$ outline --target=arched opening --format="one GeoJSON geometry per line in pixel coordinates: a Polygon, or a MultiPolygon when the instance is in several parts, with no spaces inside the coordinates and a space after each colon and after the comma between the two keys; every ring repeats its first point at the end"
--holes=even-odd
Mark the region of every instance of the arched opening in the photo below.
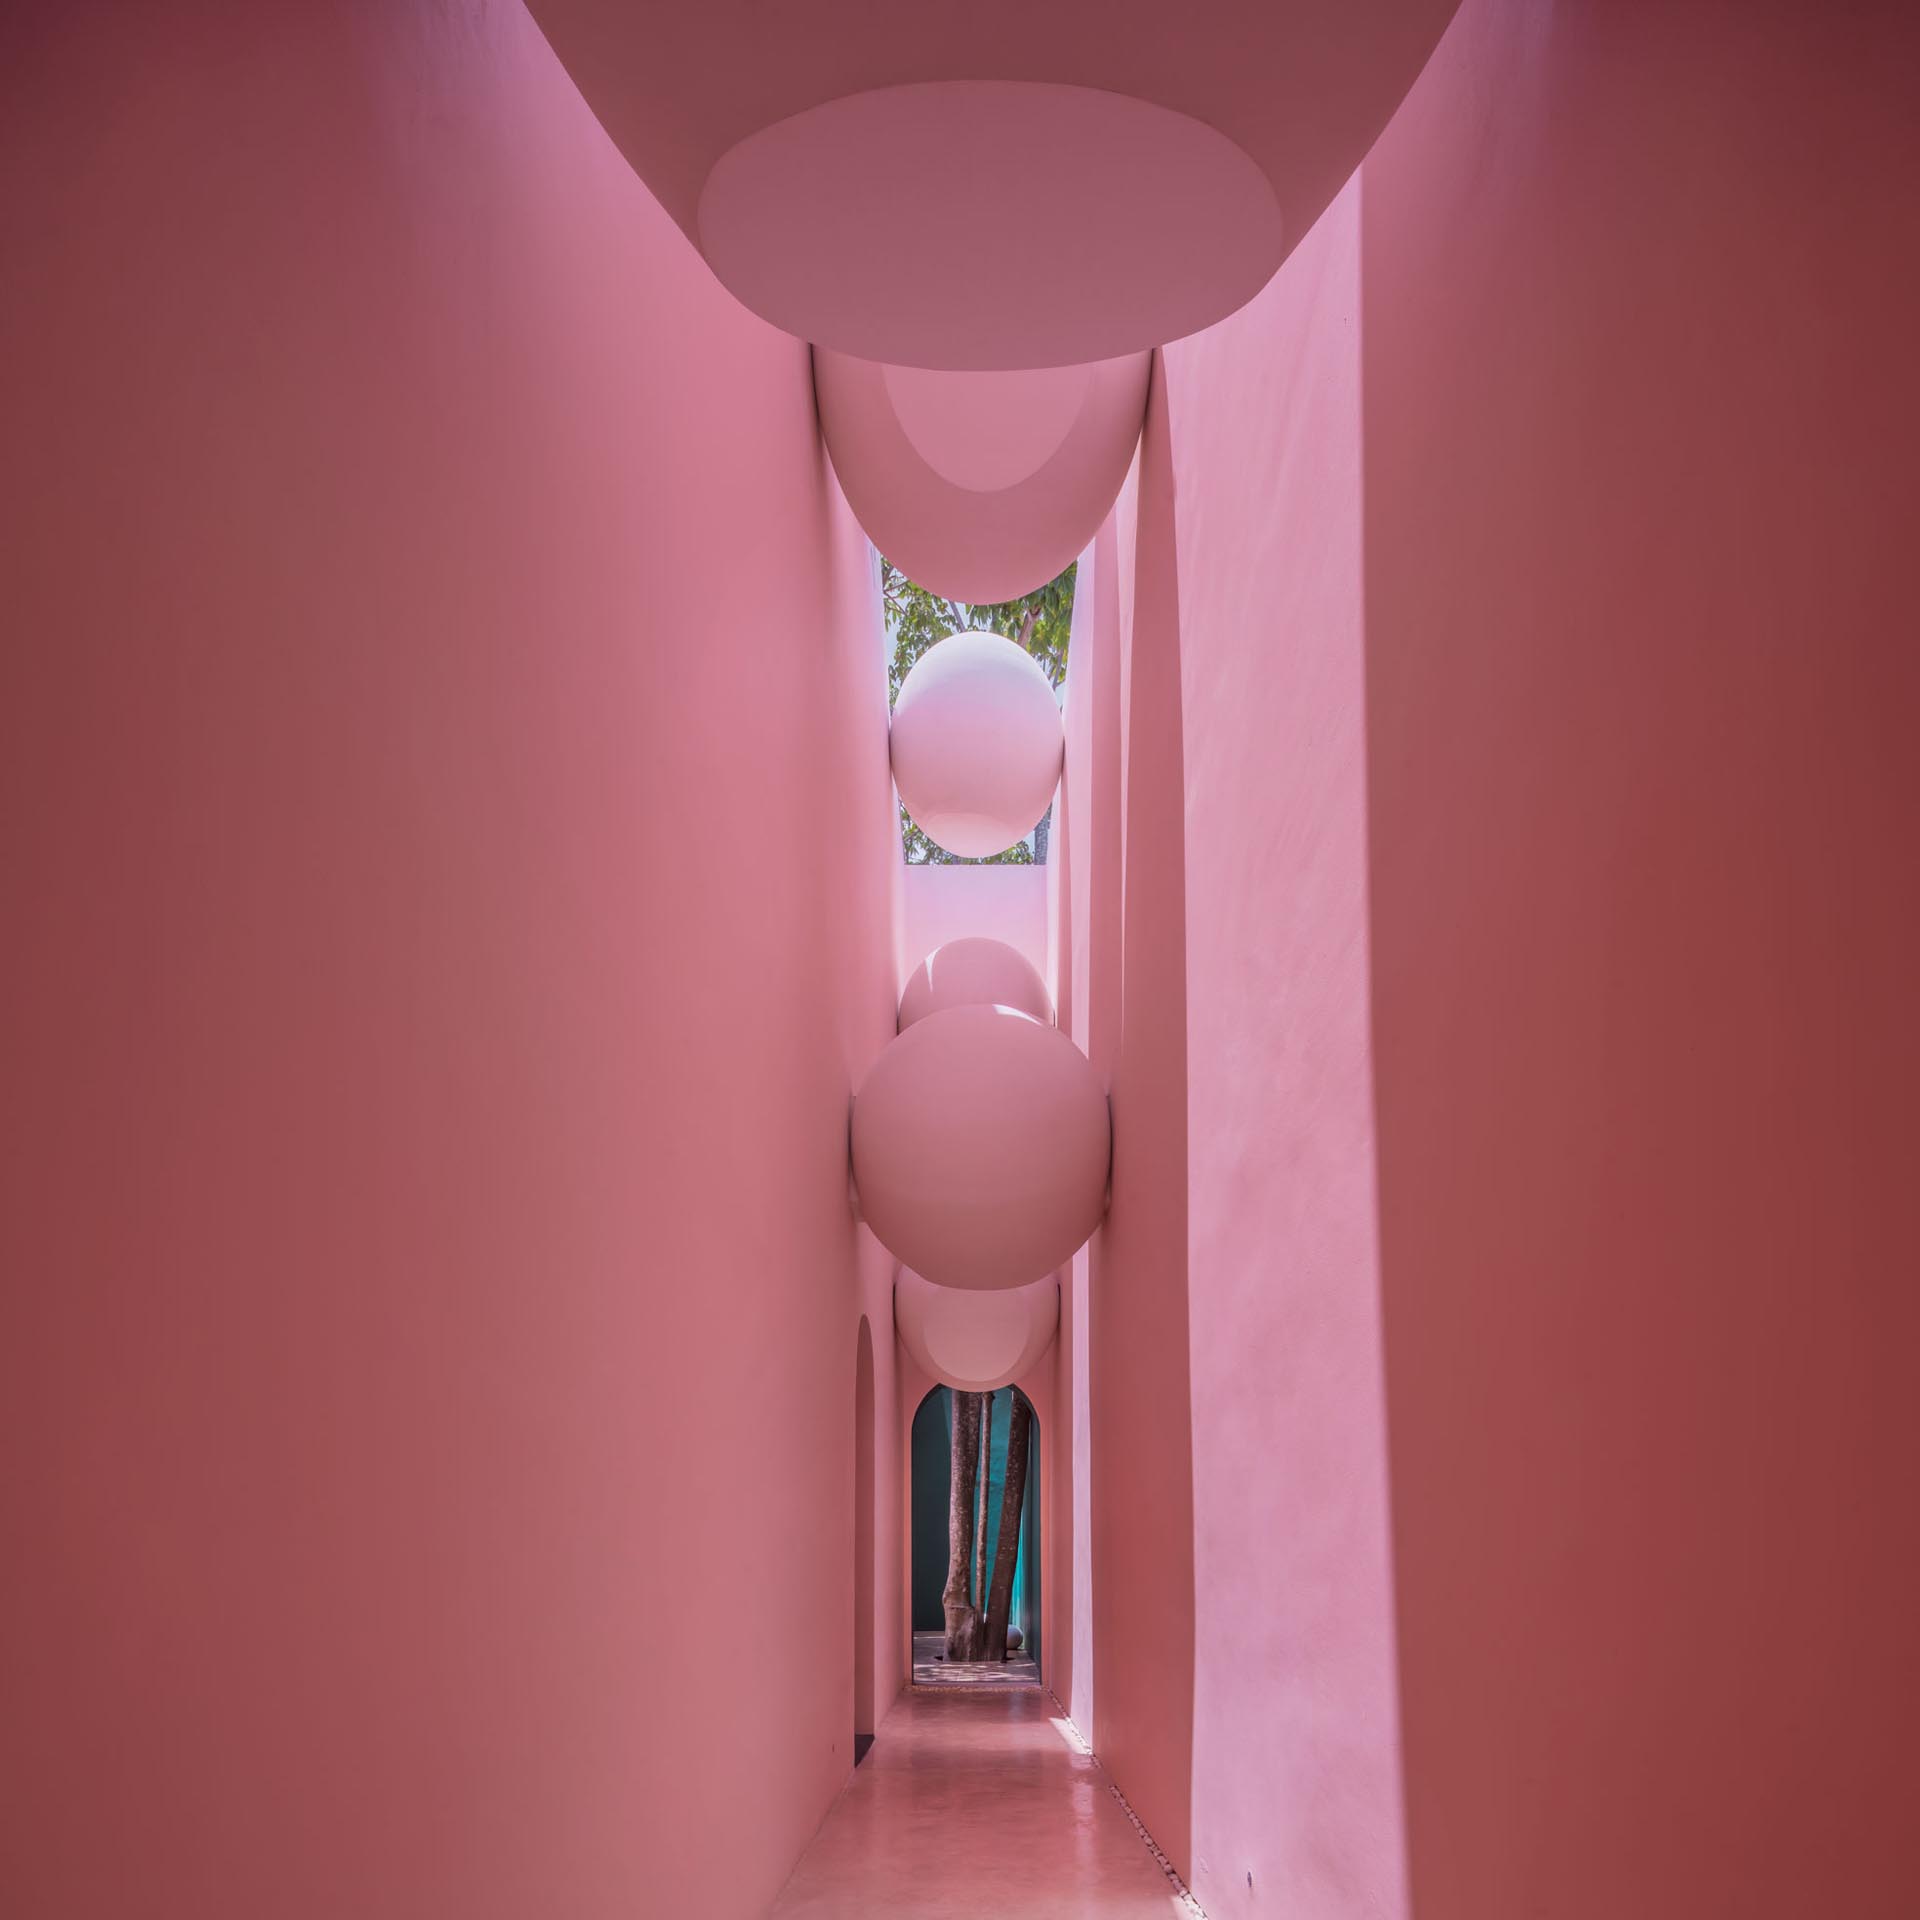
{"type": "Polygon", "coordinates": [[[858,1325],[856,1363],[854,1474],[853,1741],[854,1765],[860,1764],[872,1744],[875,1730],[874,1620],[874,1367],[872,1336],[867,1318],[863,1314],[858,1325]]]}
{"type": "Polygon", "coordinates": [[[1041,1435],[1037,1416],[1026,1396],[1010,1386],[991,1394],[965,1395],[941,1385],[928,1392],[915,1412],[910,1439],[912,1617],[915,1686],[1015,1687],[1039,1685],[1041,1435]],[[964,1584],[968,1603],[985,1624],[994,1602],[997,1568],[1009,1648],[1004,1658],[949,1658],[947,1598],[964,1584]],[[965,1473],[968,1421],[977,1422],[973,1474],[965,1473]],[[956,1426],[961,1430],[962,1470],[957,1481],[954,1468],[956,1426]],[[965,1569],[955,1568],[956,1533],[964,1534],[965,1569]],[[1007,1514],[1009,1479],[1016,1483],[1018,1506],[1007,1514]],[[956,1509],[964,1503],[968,1518],[956,1529],[956,1509]]]}

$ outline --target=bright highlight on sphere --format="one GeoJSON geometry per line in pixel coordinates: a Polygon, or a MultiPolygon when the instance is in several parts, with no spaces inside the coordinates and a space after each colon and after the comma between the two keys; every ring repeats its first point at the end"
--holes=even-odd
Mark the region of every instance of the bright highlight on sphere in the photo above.
{"type": "Polygon", "coordinates": [[[950,372],[882,365],[815,347],[814,374],[821,424],[842,490],[873,543],[911,579],[954,601],[983,606],[1023,597],[1058,576],[1089,543],[1120,490],[1141,430],[1152,362],[1146,352],[1086,365],[1011,372],[950,372]]]}
{"type": "Polygon", "coordinates": [[[925,957],[909,978],[899,1004],[898,1028],[902,1031],[931,1014],[964,1005],[1000,1005],[1013,1008],[1049,1025],[1054,1021],[1054,1009],[1042,977],[1025,957],[1006,942],[984,937],[966,937],[947,942],[925,957]]]}
{"type": "Polygon", "coordinates": [[[890,1252],[925,1279],[944,1287],[1003,1289],[1024,1286],[1055,1272],[1087,1239],[1103,1214],[1111,1156],[1110,1123],[1105,1095],[1085,1055],[1058,1030],[1004,1006],[961,1006],[929,1014],[886,1046],[854,1098],[851,1129],[853,1175],[864,1220],[890,1252]]]}
{"type": "Polygon", "coordinates": [[[902,803],[915,823],[944,850],[967,858],[1004,852],[1034,828],[1048,808],[1060,778],[1064,754],[1064,732],[1052,687],[1033,657],[1012,641],[991,633],[967,632],[948,636],[928,649],[905,677],[890,725],[892,768],[902,803]]]}
{"type": "Polygon", "coordinates": [[[1059,1288],[1054,1275],[1024,1287],[987,1291],[937,1286],[904,1267],[896,1277],[895,1323],[906,1350],[929,1377],[958,1391],[989,1392],[1013,1384],[1038,1362],[1054,1338],[1059,1318],[1059,1288]]]}

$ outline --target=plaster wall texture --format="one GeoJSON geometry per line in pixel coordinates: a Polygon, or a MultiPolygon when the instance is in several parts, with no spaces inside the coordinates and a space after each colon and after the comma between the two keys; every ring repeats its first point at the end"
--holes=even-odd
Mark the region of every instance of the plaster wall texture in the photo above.
{"type": "Polygon", "coordinates": [[[1116,1204],[1065,1298],[1059,1372],[1088,1322],[1091,1516],[1096,1748],[1212,1911],[1280,1896],[1338,1914],[1904,1913],[1916,1900],[1899,1811],[1915,1785],[1905,1726],[1920,1683],[1906,1620],[1915,1578],[1911,1124],[1920,900],[1909,843],[1920,787],[1905,741],[1920,684],[1898,556],[1911,506],[1915,136],[1897,77],[1913,70],[1914,26],[1902,12],[1541,10],[1471,4],[1362,174],[1252,308],[1163,354],[1135,486],[1101,536],[1116,556],[1118,635],[1075,648],[1059,927],[1064,1014],[1114,1085],[1116,1204]],[[1103,826],[1119,924],[1092,924],[1103,826]],[[1396,1780],[1395,1653],[1405,1730],[1407,1866],[1396,1780]],[[1119,958],[1106,1035],[1082,999],[1119,958]],[[1087,800],[1104,751],[1123,799],[1087,800]],[[1394,1524],[1383,1472],[1383,1342],[1394,1524]]]}
{"type": "MultiPolygon", "coordinates": [[[[1086,1318],[1085,1299],[1087,1249],[1083,1248],[1058,1272],[1058,1316],[1053,1348],[1037,1370],[1048,1377],[1052,1402],[1060,1422],[1054,1447],[1041,1463],[1044,1508],[1041,1678],[1072,1720],[1076,1675],[1090,1683],[1090,1593],[1076,1571],[1085,1548],[1077,1512],[1086,1482],[1085,1393],[1077,1375],[1084,1375],[1086,1318]]],[[[1071,714],[1072,644],[1064,709],[1065,755],[1046,872],[1047,980],[1060,1030],[1075,1036],[1073,973],[1074,926],[1073,823],[1071,800],[1075,761],[1075,732],[1071,714]]],[[[1075,627],[1092,616],[1083,603],[1094,579],[1092,546],[1077,561],[1075,627]]]]}
{"type": "Polygon", "coordinates": [[[1626,6],[1471,0],[1363,171],[1365,609],[1378,1177],[1412,1899],[1421,1920],[1841,1914],[1883,1920],[1917,1912],[1914,1594],[1920,1563],[1914,1084],[1920,1077],[1920,754],[1912,568],[1920,319],[1919,20],[1910,7],[1626,6]]]}
{"type": "MultiPolygon", "coordinates": [[[[0,20],[0,234],[10,292],[1,308],[0,865],[7,1142],[0,1170],[0,1520],[9,1566],[0,1643],[0,1906],[23,1915],[491,1916],[762,1912],[849,1769],[854,1415],[857,1317],[887,1327],[892,1266],[848,1215],[848,1091],[893,1030],[892,903],[898,860],[871,571],[816,439],[805,348],[740,311],[637,182],[519,7],[325,4],[268,11],[208,3],[110,13],[23,4],[0,20]],[[732,863],[777,818],[805,820],[813,857],[732,863]],[[808,1660],[761,1631],[770,1603],[808,1660]]],[[[875,1340],[879,1706],[902,1673],[893,1340],[875,1340]]]]}
{"type": "Polygon", "coordinates": [[[1369,1025],[1362,572],[1360,187],[1347,187],[1266,291],[1238,316],[1164,353],[1178,545],[1179,706],[1183,719],[1188,1330],[1192,1371],[1193,1641],[1190,1884],[1215,1920],[1273,1910],[1386,1919],[1407,1912],[1396,1726],[1369,1025]]]}
{"type": "MultiPolygon", "coordinates": [[[[1118,688],[1121,603],[1118,585],[1120,523],[1132,516],[1135,483],[1131,473],[1119,503],[1079,563],[1063,716],[1067,740],[1057,835],[1050,849],[1054,912],[1052,935],[1057,1022],[1087,1054],[1103,1085],[1109,1084],[1116,1039],[1119,966],[1120,829],[1118,688]]],[[[1055,1349],[1055,1399],[1063,1440],[1047,1463],[1054,1519],[1047,1565],[1046,1603],[1052,1610],[1047,1652],[1049,1683],[1083,1737],[1091,1738],[1095,1711],[1092,1340],[1094,1279],[1102,1228],[1063,1271],[1060,1326],[1055,1349]]]]}
{"type": "Polygon", "coordinates": [[[1112,1103],[1114,1197],[1090,1250],[1089,1317],[1093,1637],[1099,1674],[1092,1740],[1149,1828],[1176,1863],[1188,1857],[1194,1662],[1193,1389],[1188,1330],[1186,1000],[1179,604],[1166,368],[1157,358],[1133,485],[1119,524],[1122,591],[1114,645],[1096,649],[1094,676],[1113,696],[1095,705],[1096,755],[1106,730],[1117,790],[1113,862],[1119,901],[1106,964],[1112,973],[1106,1060],[1112,1103]]]}

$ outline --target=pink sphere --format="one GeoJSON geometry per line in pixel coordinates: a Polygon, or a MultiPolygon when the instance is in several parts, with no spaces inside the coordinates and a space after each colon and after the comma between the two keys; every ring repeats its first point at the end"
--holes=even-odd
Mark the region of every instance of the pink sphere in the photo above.
{"type": "Polygon", "coordinates": [[[1432,52],[1458,0],[1210,0],[1202,7],[1098,7],[1081,0],[993,0],[880,8],[865,0],[769,6],[765,0],[530,0],[536,22],[602,127],[725,286],[750,309],[795,336],[876,361],[932,368],[1017,369],[1082,364],[1146,349],[1214,324],[1255,296],[1355,170],[1432,52]]]}
{"type": "Polygon", "coordinates": [[[913,580],[959,603],[982,606],[1018,598],[1043,586],[1064,570],[1089,543],[1120,490],[1140,433],[1152,361],[1146,352],[1087,365],[1015,372],[949,372],[887,366],[815,348],[814,377],[822,427],[842,489],[872,542],[913,580]]]}
{"type": "Polygon", "coordinates": [[[1059,1288],[1054,1275],[1022,1287],[986,1291],[937,1286],[904,1267],[895,1282],[895,1323],[907,1352],[930,1378],[963,1392],[991,1392],[1012,1384],[1032,1369],[1054,1339],[1059,1317],[1059,1288]]]}
{"type": "Polygon", "coordinates": [[[1103,1211],[1112,1153],[1106,1096],[1083,1053],[1056,1029],[1004,1006],[953,1007],[918,1020],[885,1048],[854,1097],[851,1128],[852,1167],[863,1216],[876,1237],[902,1262],[939,1286],[987,1289],[1015,1288],[1039,1280],[1064,1264],[1091,1234],[1103,1211]]]}
{"type": "Polygon", "coordinates": [[[892,769],[902,803],[919,827],[943,849],[965,857],[1002,853],[1029,833],[1047,810],[1059,781],[1064,755],[1064,735],[1053,689],[1035,660],[1018,644],[990,632],[966,632],[948,636],[928,649],[905,677],[890,724],[892,769]]]}
{"type": "Polygon", "coordinates": [[[1006,942],[984,937],[968,937],[949,941],[926,956],[908,980],[899,1005],[898,1025],[900,1032],[931,1014],[962,1005],[1000,1005],[1013,1008],[1049,1025],[1054,1019],[1053,1004],[1040,975],[1026,958],[1006,942]]]}
{"type": "Polygon", "coordinates": [[[742,303],[791,333],[865,357],[916,366],[973,369],[1063,366],[1140,350],[1197,331],[1246,303],[1285,256],[1285,222],[1271,184],[1253,157],[1199,116],[1099,87],[966,77],[880,87],[829,99],[755,131],[718,157],[700,192],[696,218],[700,247],[718,277],[742,303]]]}

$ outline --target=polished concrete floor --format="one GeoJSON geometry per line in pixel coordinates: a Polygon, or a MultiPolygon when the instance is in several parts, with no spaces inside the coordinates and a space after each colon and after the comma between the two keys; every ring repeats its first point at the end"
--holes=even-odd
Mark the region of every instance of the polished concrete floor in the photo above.
{"type": "Polygon", "coordinates": [[[821,1920],[1142,1920],[1187,1920],[1193,1912],[1171,1885],[1049,1694],[1039,1688],[915,1689],[905,1692],[883,1722],[874,1745],[796,1867],[772,1913],[821,1920]]]}

